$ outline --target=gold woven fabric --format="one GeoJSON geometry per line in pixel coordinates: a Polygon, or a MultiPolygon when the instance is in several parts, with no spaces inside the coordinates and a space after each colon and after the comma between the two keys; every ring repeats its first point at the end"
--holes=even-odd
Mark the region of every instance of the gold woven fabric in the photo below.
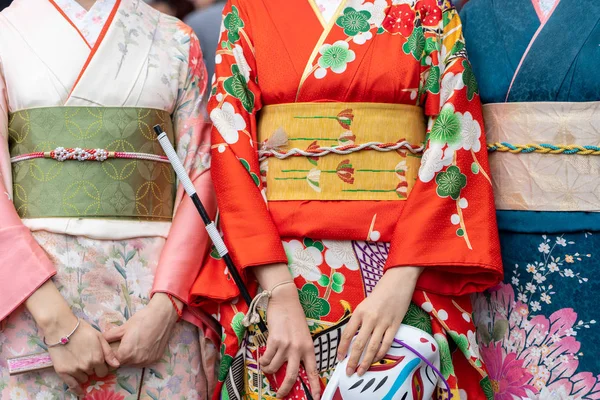
{"type": "MultiPolygon", "coordinates": [[[[267,180],[267,200],[405,200],[416,180],[420,163],[420,154],[412,154],[406,148],[387,152],[371,150],[362,150],[343,155],[331,153],[321,157],[291,157],[284,160],[270,157],[261,163],[261,171],[267,180]]],[[[425,139],[426,125],[421,107],[396,104],[368,103],[294,103],[265,106],[258,117],[258,138],[261,143],[275,141],[275,137],[287,136],[287,144],[277,150],[284,152],[297,148],[302,150],[327,147],[339,147],[373,142],[382,144],[406,141],[414,147],[421,146],[425,139]]]]}

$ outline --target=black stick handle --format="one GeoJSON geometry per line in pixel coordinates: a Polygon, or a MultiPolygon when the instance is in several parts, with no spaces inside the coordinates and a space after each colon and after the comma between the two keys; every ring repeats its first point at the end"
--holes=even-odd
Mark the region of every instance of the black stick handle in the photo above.
{"type": "MultiPolygon", "coordinates": [[[[250,305],[252,298],[239,273],[232,260],[227,248],[214,223],[211,219],[198,196],[195,188],[184,167],[176,153],[166,134],[159,125],[155,125],[154,130],[163,149],[175,171],[177,176],[199,213],[204,223],[208,233],[219,254],[225,262],[229,272],[238,288],[246,304],[250,305]]],[[[262,333],[267,333],[267,327],[261,317],[258,323],[258,325],[262,333]]]]}

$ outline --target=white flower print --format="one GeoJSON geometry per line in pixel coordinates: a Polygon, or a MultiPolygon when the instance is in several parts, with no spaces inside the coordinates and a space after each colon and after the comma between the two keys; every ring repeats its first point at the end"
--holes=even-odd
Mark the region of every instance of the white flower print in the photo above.
{"type": "MultiPolygon", "coordinates": [[[[462,143],[462,148],[468,151],[472,150],[475,152],[479,152],[481,148],[480,138],[481,136],[481,127],[478,121],[473,119],[471,113],[467,112],[461,117],[462,126],[461,137],[462,135],[461,145],[462,143]]],[[[461,113],[457,113],[460,118],[461,113]]]]}
{"type": "Polygon", "coordinates": [[[537,272],[537,271],[534,265],[530,264],[528,264],[526,268],[527,272],[534,274],[537,272]]]}
{"type": "Polygon", "coordinates": [[[469,330],[467,333],[467,336],[469,344],[469,350],[471,354],[471,356],[476,358],[480,358],[479,346],[478,346],[476,334],[472,331],[469,330]]]}
{"type": "Polygon", "coordinates": [[[539,284],[544,283],[542,282],[546,281],[546,277],[543,275],[539,273],[536,273],[534,276],[534,280],[539,284]]]}
{"type": "Polygon", "coordinates": [[[35,400],[53,400],[54,398],[52,394],[48,391],[45,390],[38,393],[37,394],[35,398],[35,400]]]}
{"type": "Polygon", "coordinates": [[[570,328],[565,331],[565,335],[568,337],[575,336],[577,335],[577,332],[572,328],[570,328]]]}
{"type": "Polygon", "coordinates": [[[334,269],[338,269],[345,265],[350,270],[356,271],[359,267],[354,251],[353,247],[350,241],[343,241],[323,240],[323,244],[326,246],[325,259],[327,265],[334,269]]]}
{"type": "Polygon", "coordinates": [[[538,347],[532,347],[530,351],[532,356],[535,357],[540,357],[542,352],[540,351],[542,350],[538,347]]]}
{"type": "Polygon", "coordinates": [[[289,267],[294,278],[301,276],[308,281],[317,281],[321,276],[321,272],[319,268],[323,261],[322,253],[316,247],[310,246],[305,248],[301,242],[297,240],[292,240],[288,242],[284,241],[283,244],[288,260],[289,267]]]}
{"type": "Polygon", "coordinates": [[[369,23],[377,27],[381,26],[386,16],[386,12],[388,5],[387,0],[376,0],[372,3],[372,7],[368,7],[368,11],[371,13],[371,17],[369,23]]]}
{"type": "Polygon", "coordinates": [[[373,35],[371,31],[367,31],[369,32],[362,32],[356,35],[352,38],[352,40],[355,44],[362,45],[373,38],[373,35]]]}
{"type": "Polygon", "coordinates": [[[534,312],[541,310],[540,302],[534,301],[530,303],[531,307],[531,311],[534,312]]]}
{"type": "Polygon", "coordinates": [[[436,173],[442,170],[444,166],[450,165],[452,162],[453,155],[451,151],[446,152],[442,149],[442,145],[435,143],[431,143],[430,147],[425,152],[422,157],[421,164],[419,171],[419,179],[425,183],[430,182],[434,177],[436,173]]]}
{"type": "Polygon", "coordinates": [[[99,381],[94,381],[94,383],[89,385],[86,389],[87,393],[90,393],[95,390],[96,391],[100,391],[102,390],[102,386],[106,383],[103,381],[97,380],[99,381]]]}
{"type": "Polygon", "coordinates": [[[214,125],[225,141],[229,144],[236,144],[239,138],[239,131],[246,129],[246,123],[244,119],[240,114],[236,113],[233,105],[229,102],[225,102],[220,109],[216,108],[211,112],[210,117],[214,125]]]}
{"type": "Polygon", "coordinates": [[[61,264],[68,268],[77,269],[83,269],[83,258],[81,253],[73,249],[74,250],[67,250],[66,252],[56,255],[61,264]]]}
{"type": "Polygon", "coordinates": [[[556,244],[561,246],[566,247],[567,245],[566,239],[565,239],[561,237],[557,237],[556,240],[556,244]]]}
{"type": "Polygon", "coordinates": [[[446,104],[451,97],[456,93],[457,93],[464,88],[464,83],[462,77],[462,73],[456,74],[449,72],[442,77],[440,96],[440,104],[446,104]]]}
{"type": "Polygon", "coordinates": [[[572,270],[570,269],[565,269],[563,272],[565,276],[566,277],[570,277],[570,278],[574,277],[574,274],[572,270]]]}
{"type": "Polygon", "coordinates": [[[384,20],[386,15],[386,11],[388,4],[386,0],[375,0],[373,3],[369,2],[364,3],[364,0],[348,0],[345,7],[351,7],[358,11],[364,10],[369,12],[371,16],[369,20],[369,24],[374,25],[380,27],[384,20]]]}
{"type": "Polygon", "coordinates": [[[250,73],[251,69],[246,59],[244,54],[243,49],[240,45],[236,44],[232,49],[233,55],[239,68],[240,73],[244,76],[247,83],[250,79],[250,73]]]}
{"type": "Polygon", "coordinates": [[[10,400],[27,400],[28,396],[25,390],[19,387],[15,387],[11,390],[10,395],[10,400]]]}
{"type": "Polygon", "coordinates": [[[145,298],[149,297],[153,282],[153,276],[149,268],[144,267],[139,261],[133,260],[128,263],[125,269],[126,271],[127,281],[129,288],[135,296],[145,298]]]}
{"type": "Polygon", "coordinates": [[[167,382],[166,380],[158,378],[156,375],[152,374],[150,378],[146,381],[146,385],[151,388],[155,389],[159,389],[159,390],[165,387],[167,382]]]}
{"type": "Polygon", "coordinates": [[[528,299],[527,300],[527,296],[523,293],[519,293],[518,296],[518,300],[521,302],[526,303],[528,299]]]}
{"type": "Polygon", "coordinates": [[[551,295],[550,297],[547,293],[543,293],[541,296],[541,301],[545,302],[547,304],[551,304],[551,295]]]}
{"type": "Polygon", "coordinates": [[[548,268],[550,272],[555,272],[559,271],[559,268],[555,262],[552,262],[548,264],[548,268]]]}
{"type": "Polygon", "coordinates": [[[512,279],[512,283],[513,285],[517,285],[519,284],[519,280],[518,278],[513,276],[512,279]]]}
{"type": "Polygon", "coordinates": [[[531,283],[527,283],[526,288],[526,290],[532,292],[530,293],[534,293],[536,291],[537,287],[530,282],[531,283]]]}
{"type": "Polygon", "coordinates": [[[546,243],[541,243],[538,248],[539,252],[544,252],[542,253],[548,254],[550,251],[550,246],[546,243]]]}

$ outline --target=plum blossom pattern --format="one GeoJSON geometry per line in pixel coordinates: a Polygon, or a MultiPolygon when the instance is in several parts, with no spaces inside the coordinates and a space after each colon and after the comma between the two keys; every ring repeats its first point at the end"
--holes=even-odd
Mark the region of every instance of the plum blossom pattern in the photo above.
{"type": "Polygon", "coordinates": [[[246,123],[243,117],[239,114],[236,111],[232,104],[228,102],[224,102],[221,108],[214,109],[210,114],[211,119],[215,127],[218,129],[226,143],[231,144],[237,143],[239,139],[239,132],[246,129],[246,123]]]}

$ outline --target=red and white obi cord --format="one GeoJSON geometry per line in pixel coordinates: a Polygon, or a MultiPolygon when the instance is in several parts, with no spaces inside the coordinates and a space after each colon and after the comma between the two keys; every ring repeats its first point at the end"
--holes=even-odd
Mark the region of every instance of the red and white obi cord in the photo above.
{"type": "Polygon", "coordinates": [[[129,152],[116,152],[103,149],[92,149],[70,148],[59,147],[54,150],[49,152],[37,152],[20,155],[11,158],[11,162],[15,163],[33,159],[37,159],[41,158],[48,159],[53,159],[62,162],[71,160],[80,161],[93,161],[102,162],[108,159],[125,159],[144,160],[165,163],[170,163],[166,156],[145,153],[129,152]]]}
{"type": "Polygon", "coordinates": [[[365,150],[370,150],[380,152],[385,152],[406,150],[414,154],[422,153],[424,149],[424,145],[413,145],[404,140],[394,143],[369,142],[358,145],[353,144],[331,147],[312,147],[305,150],[297,148],[293,148],[287,151],[280,152],[275,149],[263,149],[258,151],[260,162],[268,158],[273,157],[280,159],[285,159],[291,157],[322,157],[331,154],[345,155],[365,150]]]}

